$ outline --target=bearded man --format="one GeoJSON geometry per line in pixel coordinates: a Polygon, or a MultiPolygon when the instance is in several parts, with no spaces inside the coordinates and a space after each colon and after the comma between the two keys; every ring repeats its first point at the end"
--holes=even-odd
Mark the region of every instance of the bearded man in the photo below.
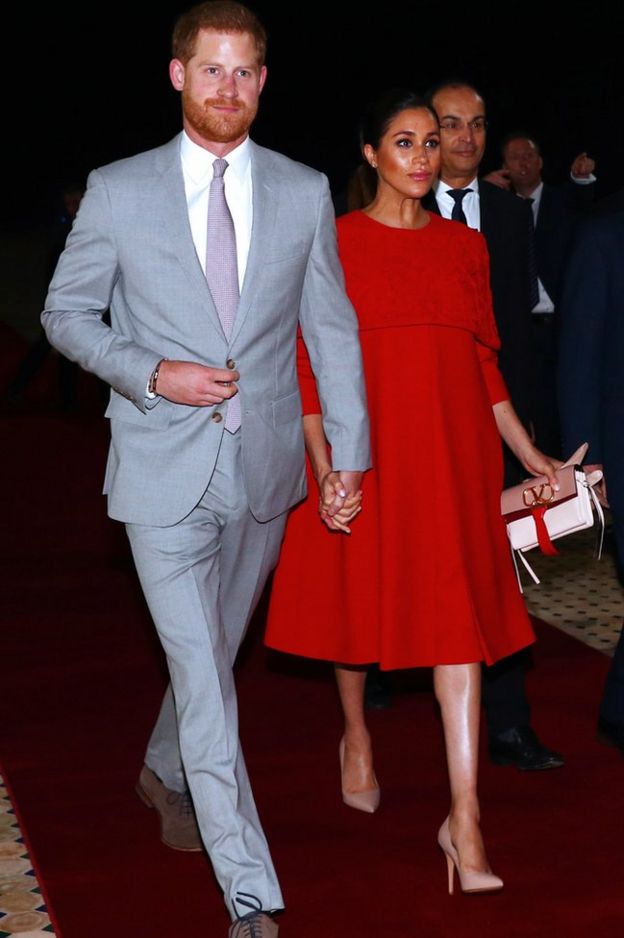
{"type": "Polygon", "coordinates": [[[231,0],[210,0],[184,13],[175,24],[170,79],[182,102],[183,131],[166,145],[93,171],[76,221],[53,277],[42,320],[51,344],[111,385],[110,417],[111,440],[104,487],[110,516],[125,523],[140,581],[168,662],[170,681],[136,787],[142,799],[159,811],[162,841],[177,849],[207,849],[231,917],[230,938],[273,938],[279,930],[272,914],[283,908],[283,900],[253,798],[239,742],[233,663],[255,605],[277,557],[288,509],[305,495],[301,405],[296,372],[296,335],[300,325],[318,381],[326,428],[334,459],[334,514],[359,490],[362,472],[370,466],[368,423],[356,319],[344,289],[335,243],[334,214],[327,181],[320,173],[252,143],[248,134],[266,78],[264,29],[251,10],[231,0]]]}

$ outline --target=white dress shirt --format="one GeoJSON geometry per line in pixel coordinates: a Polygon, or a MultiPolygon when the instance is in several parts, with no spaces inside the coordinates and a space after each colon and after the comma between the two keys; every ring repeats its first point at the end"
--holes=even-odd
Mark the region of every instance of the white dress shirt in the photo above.
{"type": "MultiPolygon", "coordinates": [[[[462,201],[462,207],[467,220],[467,226],[480,231],[480,210],[478,180],[476,176],[468,185],[461,187],[473,190],[466,194],[462,201]]],[[[454,199],[447,194],[452,187],[439,179],[434,184],[433,189],[440,213],[443,218],[450,219],[455,203],[454,199]]]]}
{"type": "MultiPolygon", "coordinates": [[[[538,287],[539,299],[537,303],[531,310],[532,313],[554,313],[554,304],[546,290],[542,282],[538,276],[538,287]]],[[[532,200],[531,208],[533,216],[533,222],[535,228],[537,221],[544,185],[541,181],[536,188],[529,196],[532,200]]]]}
{"type": "MultiPolygon", "coordinates": [[[[209,191],[213,176],[213,163],[217,156],[194,142],[183,131],[180,152],[189,219],[193,241],[202,270],[205,274],[209,191]]],[[[226,156],[228,165],[224,177],[225,196],[233,221],[236,238],[239,290],[241,291],[246,269],[250,245],[253,216],[251,160],[249,137],[226,156]]],[[[149,391],[149,382],[145,392],[147,400],[153,401],[158,395],[149,391]]]]}
{"type": "MultiPolygon", "coordinates": [[[[226,158],[228,165],[224,177],[225,196],[233,220],[236,238],[239,287],[241,291],[246,269],[250,245],[253,216],[251,158],[249,137],[228,154],[226,158]]],[[[190,226],[198,258],[205,273],[205,267],[209,189],[213,178],[213,163],[218,157],[206,149],[196,144],[183,132],[181,143],[181,157],[190,226]]]]}

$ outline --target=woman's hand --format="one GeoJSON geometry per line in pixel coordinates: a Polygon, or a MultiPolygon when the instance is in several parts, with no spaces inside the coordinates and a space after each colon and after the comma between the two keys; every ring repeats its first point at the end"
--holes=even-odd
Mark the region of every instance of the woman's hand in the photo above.
{"type": "Polygon", "coordinates": [[[532,444],[529,445],[524,453],[518,454],[522,464],[528,472],[535,476],[545,475],[554,491],[559,491],[559,486],[556,475],[556,469],[560,468],[563,464],[561,460],[545,455],[532,444]]]}
{"type": "Polygon", "coordinates": [[[564,464],[561,460],[547,456],[535,447],[534,443],[519,419],[510,401],[505,399],[493,405],[493,411],[499,432],[502,437],[516,457],[528,472],[534,476],[545,475],[555,491],[560,490],[555,473],[556,469],[564,464]]]}

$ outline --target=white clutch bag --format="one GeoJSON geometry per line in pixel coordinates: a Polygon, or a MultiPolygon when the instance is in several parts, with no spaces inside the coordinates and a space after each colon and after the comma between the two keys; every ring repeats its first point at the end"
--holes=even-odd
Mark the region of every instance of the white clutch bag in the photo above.
{"type": "Polygon", "coordinates": [[[523,554],[537,547],[545,554],[554,555],[560,553],[552,542],[561,537],[591,527],[598,517],[600,526],[597,556],[601,554],[605,523],[602,508],[593,488],[602,478],[602,472],[598,470],[587,473],[580,466],[588,448],[584,443],[556,473],[560,489],[556,492],[545,476],[530,478],[519,484],[503,491],[501,498],[501,511],[505,520],[517,574],[517,560],[521,561],[534,581],[539,584],[538,578],[523,554]]]}

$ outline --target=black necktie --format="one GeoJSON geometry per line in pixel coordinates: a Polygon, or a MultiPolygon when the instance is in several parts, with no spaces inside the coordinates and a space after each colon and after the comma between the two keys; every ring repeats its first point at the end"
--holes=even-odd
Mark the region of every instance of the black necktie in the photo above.
{"type": "Polygon", "coordinates": [[[524,200],[529,204],[530,223],[529,242],[529,289],[530,307],[531,311],[539,301],[539,293],[537,263],[535,243],[535,232],[533,211],[532,206],[534,199],[529,197],[524,200]]]}
{"type": "Polygon", "coordinates": [[[451,219],[467,225],[467,220],[462,205],[463,199],[466,194],[473,191],[472,189],[468,188],[463,189],[448,189],[448,195],[454,200],[455,204],[452,210],[451,219]]]}

